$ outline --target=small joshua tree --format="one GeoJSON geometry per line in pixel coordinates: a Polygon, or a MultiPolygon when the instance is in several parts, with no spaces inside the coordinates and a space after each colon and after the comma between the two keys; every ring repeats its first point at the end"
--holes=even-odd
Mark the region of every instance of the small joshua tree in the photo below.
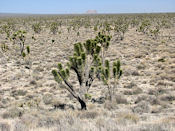
{"type": "MultiPolygon", "coordinates": [[[[86,109],[86,104],[84,100],[85,94],[87,93],[91,86],[95,78],[99,78],[100,80],[100,74],[103,66],[102,63],[101,50],[105,47],[104,41],[107,42],[107,37],[109,41],[110,36],[106,36],[99,33],[99,35],[95,38],[97,39],[87,40],[83,45],[82,43],[78,43],[74,44],[74,55],[70,57],[69,62],[68,60],[67,67],[65,68],[63,68],[63,66],[60,62],[58,65],[58,70],[52,70],[52,73],[57,83],[66,85],[64,87],[64,88],[71,93],[74,98],[76,98],[81,105],[81,109],[86,109]],[[76,74],[79,84],[79,92],[76,92],[74,89],[73,85],[69,82],[70,74],[70,70],[72,70],[76,74]]],[[[59,86],[62,87],[64,86],[59,86]]]]}
{"type": "Polygon", "coordinates": [[[160,34],[160,30],[158,26],[156,28],[152,30],[151,28],[150,32],[152,37],[153,35],[153,39],[157,39],[158,37],[159,32],[160,34]]]}
{"type": "Polygon", "coordinates": [[[58,23],[54,22],[52,24],[51,22],[50,28],[50,32],[55,35],[58,31],[58,23]]]}
{"type": "Polygon", "coordinates": [[[20,31],[18,31],[13,34],[11,39],[12,39],[14,44],[18,43],[20,47],[20,50],[21,56],[24,56],[24,52],[25,54],[24,49],[26,37],[25,34],[27,33],[24,31],[18,30],[20,31]]]}
{"type": "Polygon", "coordinates": [[[12,33],[12,28],[10,24],[5,24],[7,25],[4,25],[0,28],[2,28],[2,32],[6,34],[6,39],[9,40],[10,40],[10,37],[12,33]]]}
{"type": "Polygon", "coordinates": [[[32,29],[33,29],[35,33],[40,33],[42,29],[41,26],[41,24],[40,23],[36,23],[32,25],[32,29]]]}
{"type": "Polygon", "coordinates": [[[144,33],[142,34],[147,34],[151,25],[150,21],[149,20],[145,20],[143,21],[142,21],[140,26],[138,27],[137,31],[144,33]]]}
{"type": "Polygon", "coordinates": [[[113,62],[112,70],[111,71],[110,65],[108,60],[105,60],[105,65],[102,69],[101,72],[101,76],[100,76],[104,84],[105,85],[107,86],[109,95],[109,99],[112,100],[113,97],[115,92],[116,86],[118,84],[118,80],[119,80],[122,74],[122,70],[120,68],[120,61],[118,60],[117,62],[113,62]],[[113,80],[114,85],[111,84],[111,80],[113,80]],[[111,74],[112,71],[112,76],[111,74]]]}
{"type": "Polygon", "coordinates": [[[115,29],[114,27],[115,34],[117,37],[117,39],[123,40],[124,38],[124,36],[128,29],[129,25],[129,24],[125,22],[126,23],[116,23],[115,25],[115,29]]]}

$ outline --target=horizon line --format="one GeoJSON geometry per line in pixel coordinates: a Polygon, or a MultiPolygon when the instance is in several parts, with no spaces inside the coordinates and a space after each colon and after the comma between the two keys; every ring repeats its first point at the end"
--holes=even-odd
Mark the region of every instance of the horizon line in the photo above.
{"type": "Polygon", "coordinates": [[[5,14],[14,15],[12,14],[17,15],[94,15],[109,14],[162,14],[171,13],[175,13],[175,11],[170,12],[172,11],[163,12],[165,11],[161,11],[159,12],[120,12],[116,13],[118,12],[114,13],[85,13],[87,12],[83,13],[25,13],[11,12],[13,13],[9,12],[0,12],[0,14],[5,14]]]}

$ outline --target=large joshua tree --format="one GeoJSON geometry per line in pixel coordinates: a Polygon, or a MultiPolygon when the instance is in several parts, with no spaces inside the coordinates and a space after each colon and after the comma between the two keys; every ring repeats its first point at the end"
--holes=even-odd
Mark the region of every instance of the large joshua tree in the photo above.
{"type": "Polygon", "coordinates": [[[85,43],[78,43],[74,44],[74,52],[73,56],[70,57],[66,67],[62,68],[65,67],[60,63],[58,63],[58,69],[52,70],[52,73],[57,83],[61,84],[63,85],[59,87],[64,87],[67,91],[71,93],[73,97],[77,99],[81,106],[81,109],[85,109],[86,111],[86,104],[84,100],[84,97],[90,88],[95,78],[101,79],[100,78],[103,67],[104,52],[106,51],[109,46],[110,36],[102,35],[100,32],[97,37],[94,39],[87,40],[85,43]],[[76,74],[79,85],[79,91],[77,92],[69,81],[70,75],[70,70],[74,72],[76,74]]]}

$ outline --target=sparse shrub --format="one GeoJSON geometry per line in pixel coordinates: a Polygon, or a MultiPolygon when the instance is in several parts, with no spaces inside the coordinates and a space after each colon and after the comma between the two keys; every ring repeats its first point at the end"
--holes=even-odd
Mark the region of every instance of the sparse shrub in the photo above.
{"type": "Polygon", "coordinates": [[[96,111],[87,111],[79,114],[81,115],[79,117],[82,119],[94,119],[98,116],[98,112],[96,111]]]}
{"type": "Polygon", "coordinates": [[[118,121],[121,122],[119,121],[123,122],[123,120],[125,120],[130,121],[136,123],[139,121],[139,117],[135,114],[131,113],[123,113],[119,115],[118,121]]]}
{"type": "Polygon", "coordinates": [[[46,105],[51,104],[52,104],[53,100],[53,95],[49,93],[45,94],[43,97],[43,101],[46,105]]]}
{"type": "Polygon", "coordinates": [[[0,122],[0,131],[10,131],[10,125],[9,124],[4,122],[0,122]]]}
{"type": "Polygon", "coordinates": [[[116,95],[115,98],[116,103],[119,104],[128,104],[128,102],[126,98],[123,97],[125,96],[120,95],[116,95]]]}
{"type": "Polygon", "coordinates": [[[11,92],[11,94],[13,97],[16,96],[25,96],[27,93],[27,91],[23,90],[15,90],[11,92]]]}
{"type": "Polygon", "coordinates": [[[141,94],[143,91],[141,88],[137,87],[134,89],[133,88],[133,93],[131,94],[136,95],[141,94]]]}
{"type": "Polygon", "coordinates": [[[20,108],[16,107],[13,107],[7,110],[7,111],[2,114],[2,116],[4,119],[9,118],[21,117],[22,116],[24,111],[20,108]]]}
{"type": "Polygon", "coordinates": [[[145,113],[149,113],[150,112],[150,108],[149,103],[145,101],[141,101],[141,102],[136,105],[136,106],[132,108],[132,111],[135,113],[142,113],[140,114],[145,113]]]}
{"type": "Polygon", "coordinates": [[[104,108],[110,110],[118,109],[116,101],[111,101],[107,100],[106,102],[105,100],[104,108]]]}
{"type": "Polygon", "coordinates": [[[170,95],[164,95],[160,97],[160,100],[165,101],[174,101],[175,99],[175,95],[168,94],[170,95]]]}

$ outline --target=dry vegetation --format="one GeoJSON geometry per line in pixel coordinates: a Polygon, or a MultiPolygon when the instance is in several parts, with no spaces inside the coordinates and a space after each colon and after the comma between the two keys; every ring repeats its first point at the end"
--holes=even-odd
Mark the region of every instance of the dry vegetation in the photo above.
{"type": "MultiPolygon", "coordinates": [[[[87,130],[85,131],[98,130],[141,131],[171,131],[175,130],[175,14],[144,14],[122,15],[77,15],[49,16],[36,16],[5,18],[0,18],[0,114],[0,130],[5,131],[39,131],[43,130],[52,131],[60,131],[64,130],[68,131],[87,130]],[[106,56],[110,63],[120,59],[123,74],[115,87],[112,99],[109,99],[109,90],[102,80],[95,79],[90,88],[83,99],[87,106],[87,110],[81,110],[79,102],[71,95],[69,91],[64,89],[66,85],[56,83],[51,71],[57,67],[58,61],[65,65],[68,61],[70,56],[73,55],[74,44],[78,42],[84,42],[89,39],[94,39],[98,34],[98,32],[111,36],[110,45],[107,51],[106,56]]],[[[74,72],[70,71],[69,81],[74,87],[75,92],[78,92],[79,83],[74,72]]],[[[111,87],[115,84],[112,79],[108,79],[111,87]]]]}

